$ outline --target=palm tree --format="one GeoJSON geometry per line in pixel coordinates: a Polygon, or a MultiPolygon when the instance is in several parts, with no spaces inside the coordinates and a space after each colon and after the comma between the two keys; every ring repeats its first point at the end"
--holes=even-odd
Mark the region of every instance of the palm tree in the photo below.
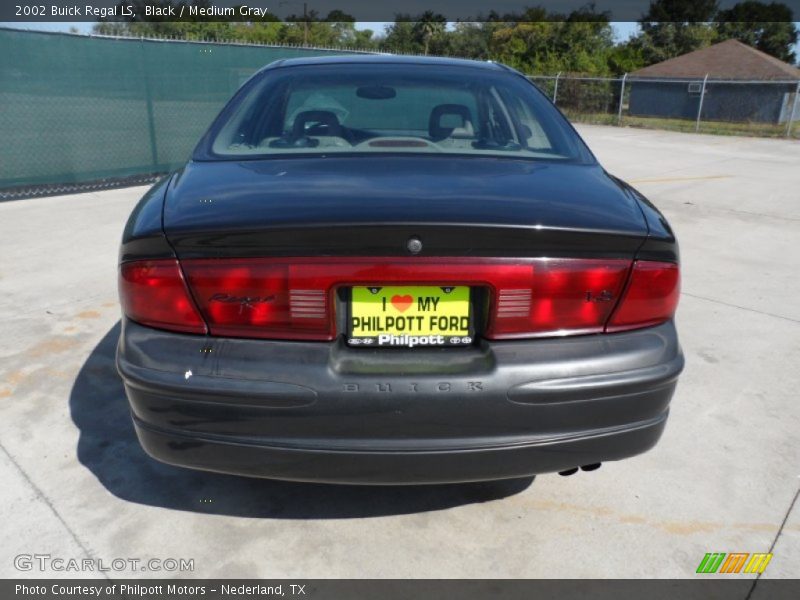
{"type": "Polygon", "coordinates": [[[415,25],[415,33],[422,44],[424,49],[424,54],[428,56],[431,40],[444,34],[446,26],[446,18],[439,14],[435,14],[431,11],[426,11],[419,17],[419,21],[415,25]]]}

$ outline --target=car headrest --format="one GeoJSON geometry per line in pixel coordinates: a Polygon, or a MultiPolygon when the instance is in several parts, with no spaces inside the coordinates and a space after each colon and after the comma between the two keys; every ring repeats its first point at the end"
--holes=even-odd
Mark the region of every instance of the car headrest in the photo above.
{"type": "Polygon", "coordinates": [[[299,113],[295,118],[292,129],[292,137],[297,138],[306,136],[306,125],[309,123],[315,123],[315,127],[324,126],[327,128],[326,135],[339,135],[341,131],[341,126],[337,117],[334,112],[323,110],[307,110],[299,113]]]}
{"type": "Polygon", "coordinates": [[[434,140],[441,140],[450,137],[474,137],[474,130],[471,113],[467,106],[459,104],[442,104],[434,107],[431,113],[429,121],[429,135],[434,140]]]}

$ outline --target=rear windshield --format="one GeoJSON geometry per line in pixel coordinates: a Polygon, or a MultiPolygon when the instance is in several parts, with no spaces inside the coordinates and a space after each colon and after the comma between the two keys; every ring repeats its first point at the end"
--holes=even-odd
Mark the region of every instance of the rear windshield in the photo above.
{"type": "Polygon", "coordinates": [[[528,81],[513,74],[469,67],[430,65],[366,64],[329,64],[269,69],[247,84],[222,113],[199,148],[199,158],[235,158],[352,153],[374,154],[389,153],[484,155],[547,160],[590,162],[592,156],[563,118],[528,81]]]}

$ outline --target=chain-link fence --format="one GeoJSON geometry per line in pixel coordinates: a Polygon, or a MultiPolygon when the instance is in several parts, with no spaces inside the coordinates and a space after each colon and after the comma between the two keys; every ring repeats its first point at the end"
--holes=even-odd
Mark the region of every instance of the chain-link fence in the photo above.
{"type": "Polygon", "coordinates": [[[170,171],[184,162],[206,128],[235,90],[257,69],[277,59],[345,52],[338,50],[120,38],[108,38],[0,29],[0,170],[0,199],[45,193],[87,189],[85,185],[113,185],[126,178],[170,171]]]}
{"type": "MultiPolygon", "coordinates": [[[[0,200],[44,193],[64,193],[147,180],[154,174],[167,172],[181,164],[224,103],[255,70],[280,58],[349,52],[340,49],[121,38],[22,31],[0,28],[0,155],[0,200]]],[[[573,121],[715,133],[800,137],[800,82],[689,80],[579,77],[560,75],[530,77],[573,121]]]]}
{"type": "Polygon", "coordinates": [[[578,122],[707,133],[800,138],[800,81],[769,81],[713,80],[707,77],[699,79],[665,79],[628,77],[612,78],[569,76],[559,74],[554,76],[532,76],[528,77],[573,121],[578,122]]]}

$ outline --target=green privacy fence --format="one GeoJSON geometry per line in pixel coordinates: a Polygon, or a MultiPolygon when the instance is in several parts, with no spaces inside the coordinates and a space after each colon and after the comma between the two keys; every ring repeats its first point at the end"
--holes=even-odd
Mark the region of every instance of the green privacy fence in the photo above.
{"type": "Polygon", "coordinates": [[[75,183],[169,171],[184,162],[204,131],[230,96],[257,69],[277,59],[345,52],[332,50],[96,37],[0,29],[0,188],[75,183]]]}

